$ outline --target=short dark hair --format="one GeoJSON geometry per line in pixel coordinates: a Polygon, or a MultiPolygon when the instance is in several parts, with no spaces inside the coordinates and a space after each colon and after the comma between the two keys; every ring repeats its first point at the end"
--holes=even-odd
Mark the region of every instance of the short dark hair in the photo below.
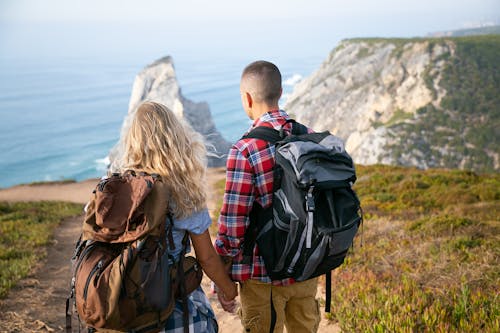
{"type": "Polygon", "coordinates": [[[253,91],[258,102],[264,102],[269,105],[273,104],[278,102],[282,91],[282,79],[281,74],[277,66],[272,63],[267,61],[260,60],[251,63],[244,68],[241,79],[251,78],[253,91]]]}

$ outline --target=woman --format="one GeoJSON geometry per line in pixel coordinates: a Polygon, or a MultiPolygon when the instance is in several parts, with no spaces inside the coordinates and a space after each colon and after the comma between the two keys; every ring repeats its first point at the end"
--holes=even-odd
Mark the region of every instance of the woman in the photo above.
{"type": "MultiPolygon", "coordinates": [[[[214,250],[208,230],[211,222],[206,205],[205,177],[206,151],[200,135],[178,120],[171,110],[163,105],[153,102],[145,102],[138,107],[129,128],[122,136],[122,156],[116,163],[113,171],[133,170],[159,174],[168,184],[171,201],[169,205],[174,218],[173,234],[175,249],[172,254],[177,261],[182,248],[182,237],[188,232],[198,260],[207,276],[218,286],[222,302],[232,302],[237,295],[237,288],[235,283],[231,281],[219,257],[214,250]]],[[[188,303],[191,332],[218,332],[214,313],[207,298],[202,289],[199,287],[188,296],[188,303]]],[[[167,322],[162,332],[183,332],[182,303],[177,301],[174,311],[167,322]]]]}

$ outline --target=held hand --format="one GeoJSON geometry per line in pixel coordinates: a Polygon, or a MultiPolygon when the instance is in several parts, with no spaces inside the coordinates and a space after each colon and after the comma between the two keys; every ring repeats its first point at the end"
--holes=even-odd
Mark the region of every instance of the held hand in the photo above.
{"type": "Polygon", "coordinates": [[[237,284],[233,282],[232,284],[232,288],[226,293],[222,292],[215,284],[214,287],[214,291],[217,295],[219,302],[224,310],[231,313],[234,313],[236,309],[237,305],[237,303],[235,299],[238,294],[237,288],[237,284]]]}
{"type": "Polygon", "coordinates": [[[237,307],[237,303],[235,299],[229,300],[227,300],[221,292],[218,292],[217,295],[219,302],[224,310],[227,312],[231,313],[235,313],[237,307]]]}
{"type": "Polygon", "coordinates": [[[238,294],[237,284],[234,282],[233,281],[230,291],[223,293],[225,299],[230,300],[234,300],[238,294]]]}

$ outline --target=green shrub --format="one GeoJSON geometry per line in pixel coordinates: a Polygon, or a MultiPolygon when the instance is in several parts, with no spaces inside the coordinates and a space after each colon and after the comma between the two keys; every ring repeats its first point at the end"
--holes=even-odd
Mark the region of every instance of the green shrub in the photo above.
{"type": "Polygon", "coordinates": [[[478,174],[457,170],[419,170],[412,168],[381,166],[358,166],[358,181],[355,186],[365,212],[365,221],[362,233],[363,247],[358,240],[345,263],[333,272],[332,313],[328,319],[338,322],[344,332],[498,332],[500,328],[500,302],[498,298],[500,290],[500,244],[499,203],[500,174],[478,174]]]}
{"type": "Polygon", "coordinates": [[[74,216],[81,213],[83,207],[77,204],[60,202],[44,202],[14,203],[0,202],[0,298],[5,297],[9,289],[20,279],[26,276],[30,271],[34,263],[45,255],[43,246],[48,244],[54,229],[59,224],[61,220],[69,216],[74,216]]]}

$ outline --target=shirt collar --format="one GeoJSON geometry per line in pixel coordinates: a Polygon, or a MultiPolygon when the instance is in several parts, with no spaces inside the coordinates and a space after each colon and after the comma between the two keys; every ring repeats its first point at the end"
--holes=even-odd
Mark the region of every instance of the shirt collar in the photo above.
{"type": "Polygon", "coordinates": [[[285,111],[277,109],[265,113],[254,121],[251,128],[257,127],[262,125],[262,123],[276,122],[279,119],[289,119],[289,116],[285,111]]]}

